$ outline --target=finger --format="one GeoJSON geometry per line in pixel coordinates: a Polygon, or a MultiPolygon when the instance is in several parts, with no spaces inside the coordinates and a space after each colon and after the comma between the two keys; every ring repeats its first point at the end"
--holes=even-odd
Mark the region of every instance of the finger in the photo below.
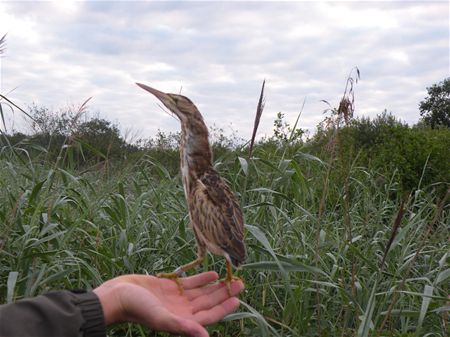
{"type": "Polygon", "coordinates": [[[191,289],[185,292],[185,296],[191,301],[195,299],[200,296],[211,294],[220,289],[224,286],[223,283],[215,283],[203,287],[199,287],[191,289]]]}
{"type": "MultiPolygon", "coordinates": [[[[158,311],[153,313],[152,317],[144,316],[144,324],[153,330],[165,331],[174,334],[181,334],[186,336],[199,337],[209,337],[207,330],[200,324],[194,320],[190,319],[183,318],[172,313],[162,308],[158,311]]],[[[141,320],[137,320],[138,324],[143,322],[141,320]]]]}
{"type": "Polygon", "coordinates": [[[218,275],[215,271],[211,271],[209,272],[203,272],[203,273],[188,277],[180,278],[179,281],[181,281],[182,287],[186,290],[201,287],[218,279],[218,275]]]}
{"type": "MultiPolygon", "coordinates": [[[[230,297],[226,284],[221,283],[220,286],[222,286],[214,291],[214,292],[200,296],[192,300],[192,304],[193,312],[195,313],[200,311],[209,309],[220,304],[226,300],[230,297]]],[[[230,288],[231,296],[235,296],[241,292],[244,288],[244,285],[242,281],[231,282],[230,288]]]]}
{"type": "Polygon", "coordinates": [[[223,318],[227,315],[232,313],[237,310],[240,304],[239,300],[235,297],[231,297],[226,300],[219,305],[207,310],[200,311],[194,314],[194,318],[199,324],[204,325],[209,325],[215,323],[223,318]]]}
{"type": "Polygon", "coordinates": [[[184,334],[188,336],[197,337],[209,337],[209,335],[207,331],[202,325],[195,321],[194,320],[182,319],[180,323],[182,327],[180,331],[177,332],[184,334]]]}

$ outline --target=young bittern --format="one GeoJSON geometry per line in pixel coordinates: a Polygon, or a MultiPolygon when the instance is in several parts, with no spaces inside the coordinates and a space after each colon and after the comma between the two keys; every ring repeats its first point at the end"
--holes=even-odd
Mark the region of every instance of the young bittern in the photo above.
{"type": "Polygon", "coordinates": [[[227,274],[225,281],[229,289],[233,279],[232,266],[238,266],[245,261],[246,253],[243,235],[243,216],[238,201],[231,190],[212,165],[212,153],[208,138],[208,131],[202,116],[197,108],[190,99],[182,95],[165,93],[137,82],[137,85],[154,95],[174,114],[179,118],[181,124],[180,162],[182,181],[189,212],[190,223],[194,233],[197,245],[197,258],[193,261],[176,269],[173,273],[165,273],[159,274],[160,277],[177,278],[184,272],[201,264],[204,259],[207,250],[214,254],[224,256],[226,260],[227,274]]]}

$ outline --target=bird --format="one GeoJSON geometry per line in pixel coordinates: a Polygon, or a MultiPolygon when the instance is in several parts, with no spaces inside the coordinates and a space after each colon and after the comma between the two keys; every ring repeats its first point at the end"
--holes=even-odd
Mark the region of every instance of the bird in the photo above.
{"type": "Polygon", "coordinates": [[[242,211],[235,195],[225,181],[213,167],[211,146],[208,139],[209,135],[207,127],[201,114],[193,102],[188,98],[180,94],[166,93],[140,83],[135,83],[140,87],[153,95],[171,112],[179,119],[181,126],[180,153],[180,167],[182,182],[190,220],[190,225],[193,231],[197,247],[197,258],[190,263],[180,266],[171,273],[161,273],[156,276],[176,280],[179,285],[178,278],[187,271],[196,267],[202,263],[207,252],[224,257],[226,262],[227,275],[224,280],[230,295],[231,289],[231,283],[238,278],[234,276],[232,266],[238,267],[245,262],[247,255],[244,239],[244,220],[242,211]]]}

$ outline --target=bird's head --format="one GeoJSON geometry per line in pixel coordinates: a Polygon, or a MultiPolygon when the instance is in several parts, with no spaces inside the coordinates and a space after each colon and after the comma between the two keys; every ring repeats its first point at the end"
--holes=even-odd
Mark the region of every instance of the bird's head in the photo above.
{"type": "Polygon", "coordinates": [[[152,94],[162,102],[166,108],[173,113],[179,118],[182,123],[187,121],[191,118],[197,118],[201,116],[197,108],[192,101],[188,98],[182,95],[169,93],[165,93],[153,88],[146,85],[139,83],[135,83],[140,87],[152,94]]]}

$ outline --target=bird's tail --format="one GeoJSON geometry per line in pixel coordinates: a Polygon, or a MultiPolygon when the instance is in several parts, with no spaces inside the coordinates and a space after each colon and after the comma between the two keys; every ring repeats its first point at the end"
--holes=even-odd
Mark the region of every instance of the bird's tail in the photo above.
{"type": "Polygon", "coordinates": [[[242,241],[238,240],[234,240],[233,244],[233,248],[232,250],[228,252],[231,262],[233,266],[238,267],[245,262],[245,261],[247,257],[245,245],[242,241]]]}

